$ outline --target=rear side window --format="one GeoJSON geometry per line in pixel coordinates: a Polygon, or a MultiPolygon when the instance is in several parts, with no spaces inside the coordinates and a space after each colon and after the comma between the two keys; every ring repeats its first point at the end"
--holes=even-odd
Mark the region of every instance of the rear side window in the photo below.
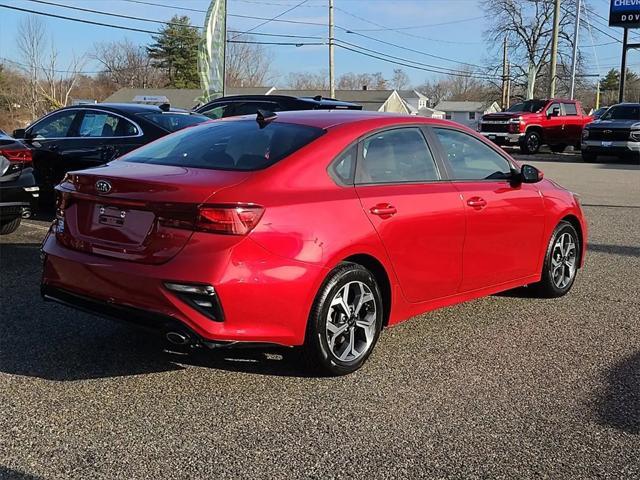
{"type": "Polygon", "coordinates": [[[203,115],[176,113],[166,112],[168,113],[161,113],[141,114],[140,116],[163,129],[170,132],[174,132],[189,126],[195,125],[209,120],[209,118],[203,115]]]}
{"type": "Polygon", "coordinates": [[[378,133],[364,140],[362,146],[362,159],[358,163],[356,179],[359,184],[435,181],[440,178],[433,158],[422,133],[419,128],[400,128],[378,133]]]}
{"type": "Polygon", "coordinates": [[[563,105],[564,107],[565,115],[570,116],[575,116],[578,114],[576,106],[574,103],[564,103],[563,105]]]}
{"type": "Polygon", "coordinates": [[[353,184],[353,177],[356,163],[357,151],[357,145],[353,145],[337,157],[332,164],[330,168],[330,173],[338,183],[346,185],[353,184]]]}
{"type": "Polygon", "coordinates": [[[261,129],[255,120],[213,122],[180,131],[138,149],[123,157],[122,160],[138,163],[144,163],[212,169],[247,171],[262,169],[271,165],[293,153],[322,135],[324,130],[310,126],[273,122],[261,129]]]}
{"type": "Polygon", "coordinates": [[[85,111],[79,129],[79,137],[99,137],[103,138],[113,137],[136,136],[139,132],[135,125],[128,121],[120,117],[103,112],[97,111],[85,111]]]}

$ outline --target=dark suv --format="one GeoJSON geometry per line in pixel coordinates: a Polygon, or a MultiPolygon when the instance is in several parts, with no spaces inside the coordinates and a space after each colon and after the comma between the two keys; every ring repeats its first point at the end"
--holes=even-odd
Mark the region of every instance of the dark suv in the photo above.
{"type": "Polygon", "coordinates": [[[582,159],[587,162],[595,162],[599,156],[615,156],[621,159],[627,159],[640,162],[640,103],[625,103],[612,106],[597,120],[586,126],[582,133],[582,159]]]}
{"type": "Polygon", "coordinates": [[[302,110],[331,110],[335,109],[356,110],[361,110],[362,106],[356,104],[319,96],[313,97],[296,97],[280,95],[240,95],[221,97],[196,108],[196,112],[213,119],[256,113],[258,109],[272,112],[302,110]]]}
{"type": "Polygon", "coordinates": [[[32,165],[32,151],[21,142],[10,137],[0,130],[0,235],[12,233],[19,227],[21,219],[30,217],[38,197],[39,189],[35,182],[32,165]]]}

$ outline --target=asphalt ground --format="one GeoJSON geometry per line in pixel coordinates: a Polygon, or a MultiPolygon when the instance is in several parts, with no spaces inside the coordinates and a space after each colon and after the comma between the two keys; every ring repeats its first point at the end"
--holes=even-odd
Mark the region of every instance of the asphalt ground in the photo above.
{"type": "Polygon", "coordinates": [[[565,298],[550,300],[528,299],[526,289],[494,296],[423,315],[384,332],[373,355],[361,371],[342,378],[310,378],[287,351],[240,351],[187,355],[164,351],[159,340],[121,325],[40,300],[39,292],[40,264],[38,248],[48,222],[29,219],[16,233],[0,239],[0,478],[512,478],[517,479],[640,478],[640,167],[628,164],[582,164],[575,155],[542,155],[524,158],[544,170],[545,174],[581,194],[590,226],[589,253],[572,291],[565,298]]]}

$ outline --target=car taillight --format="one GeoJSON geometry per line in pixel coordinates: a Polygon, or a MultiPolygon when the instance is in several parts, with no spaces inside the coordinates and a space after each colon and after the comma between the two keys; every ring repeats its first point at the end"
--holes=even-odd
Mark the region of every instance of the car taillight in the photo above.
{"type": "Polygon", "coordinates": [[[199,209],[198,217],[196,225],[197,230],[215,233],[235,235],[246,235],[258,224],[264,212],[264,208],[256,205],[219,205],[217,206],[204,206],[199,209]]]}
{"type": "Polygon", "coordinates": [[[3,173],[8,174],[16,172],[24,168],[31,166],[32,162],[32,150],[25,148],[13,148],[11,149],[7,148],[1,149],[0,147],[0,156],[4,157],[9,163],[7,170],[3,173]]]}

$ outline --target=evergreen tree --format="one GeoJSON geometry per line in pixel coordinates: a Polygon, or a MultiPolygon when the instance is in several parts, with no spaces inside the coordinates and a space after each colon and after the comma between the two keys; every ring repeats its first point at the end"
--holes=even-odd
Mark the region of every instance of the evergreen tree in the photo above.
{"type": "Polygon", "coordinates": [[[176,15],[164,26],[159,30],[158,34],[153,36],[154,43],[147,47],[149,57],[153,60],[156,67],[163,69],[166,73],[168,81],[167,87],[180,88],[199,88],[199,81],[197,61],[200,35],[196,28],[192,26],[188,17],[176,15]]]}

